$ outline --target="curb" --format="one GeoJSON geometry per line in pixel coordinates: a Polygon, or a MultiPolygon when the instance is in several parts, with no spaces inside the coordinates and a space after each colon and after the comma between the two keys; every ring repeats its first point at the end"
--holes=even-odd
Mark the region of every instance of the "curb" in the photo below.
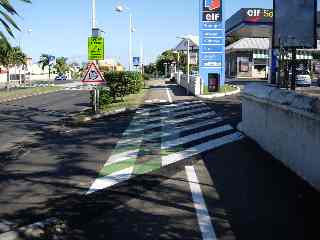
{"type": "Polygon", "coordinates": [[[75,117],[76,116],[70,118],[71,124],[75,125],[78,124],[82,124],[87,123],[91,121],[99,119],[104,117],[111,116],[121,113],[123,113],[131,111],[135,111],[140,107],[135,107],[133,108],[121,108],[108,112],[97,114],[96,114],[92,116],[88,116],[83,118],[84,119],[79,120],[79,118],[75,117]]]}
{"type": "Polygon", "coordinates": [[[15,98],[11,98],[4,100],[0,100],[0,104],[3,103],[11,102],[14,101],[19,100],[30,97],[43,95],[51,93],[59,92],[65,90],[64,89],[58,90],[41,93],[37,93],[28,95],[23,95],[15,98]]]}
{"type": "Polygon", "coordinates": [[[197,97],[199,97],[201,99],[208,100],[206,99],[221,98],[227,96],[229,96],[237,94],[241,92],[241,89],[239,87],[232,85],[232,86],[237,88],[238,89],[231,92],[223,93],[215,93],[208,95],[197,95],[197,97]]]}

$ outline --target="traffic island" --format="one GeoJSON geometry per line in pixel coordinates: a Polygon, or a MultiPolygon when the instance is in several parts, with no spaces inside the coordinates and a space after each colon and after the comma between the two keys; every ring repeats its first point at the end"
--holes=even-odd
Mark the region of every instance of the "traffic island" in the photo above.
{"type": "Polygon", "coordinates": [[[217,92],[210,92],[208,91],[208,87],[205,86],[203,92],[203,94],[198,96],[199,97],[203,99],[210,99],[223,97],[233,95],[240,93],[240,88],[234,85],[225,84],[224,86],[220,88],[217,92]]]}
{"type": "Polygon", "coordinates": [[[320,99],[315,97],[307,96],[290,91],[280,89],[266,85],[247,85],[241,95],[242,103],[242,121],[237,128],[249,137],[253,139],[265,150],[270,153],[277,159],[281,161],[287,166],[320,191],[320,99]]]}
{"type": "Polygon", "coordinates": [[[29,97],[41,95],[59,91],[63,90],[63,87],[55,86],[48,86],[44,87],[36,87],[18,88],[14,89],[6,90],[5,89],[0,91],[0,103],[8,102],[17,100],[29,97]]]}
{"type": "Polygon", "coordinates": [[[120,113],[136,111],[140,106],[144,104],[144,102],[145,96],[149,88],[145,86],[139,93],[135,94],[131,94],[124,97],[122,98],[124,99],[119,99],[116,101],[108,104],[104,104],[100,106],[101,108],[99,113],[95,113],[91,110],[93,109],[88,109],[80,113],[75,115],[70,119],[66,120],[71,125],[75,126],[79,125],[105,117],[115,115],[120,113]]]}

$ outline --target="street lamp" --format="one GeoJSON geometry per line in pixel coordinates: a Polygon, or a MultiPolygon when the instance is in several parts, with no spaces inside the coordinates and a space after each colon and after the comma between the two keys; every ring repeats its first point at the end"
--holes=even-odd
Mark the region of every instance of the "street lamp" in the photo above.
{"type": "Polygon", "coordinates": [[[177,60],[175,70],[176,68],[176,72],[178,72],[177,77],[178,77],[177,81],[179,85],[180,83],[180,52],[178,51],[173,51],[173,53],[177,54],[177,60]]]}
{"type": "Polygon", "coordinates": [[[190,75],[190,38],[188,37],[177,37],[178,39],[187,40],[187,95],[189,95],[189,91],[190,75]]]}
{"type": "Polygon", "coordinates": [[[136,30],[133,25],[132,20],[132,12],[131,14],[130,9],[125,6],[121,5],[118,5],[115,9],[116,11],[121,13],[127,11],[129,11],[129,71],[133,70],[132,69],[132,32],[133,34],[136,30]]]}

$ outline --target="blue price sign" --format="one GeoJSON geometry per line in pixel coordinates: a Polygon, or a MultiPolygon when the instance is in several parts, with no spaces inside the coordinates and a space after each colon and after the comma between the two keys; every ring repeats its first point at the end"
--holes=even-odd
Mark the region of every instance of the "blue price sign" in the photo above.
{"type": "Polygon", "coordinates": [[[225,81],[225,26],[223,14],[224,14],[222,3],[223,0],[200,0],[200,17],[199,34],[200,38],[199,45],[199,72],[204,86],[208,88],[208,91],[217,91],[219,87],[223,86],[225,81]]]}

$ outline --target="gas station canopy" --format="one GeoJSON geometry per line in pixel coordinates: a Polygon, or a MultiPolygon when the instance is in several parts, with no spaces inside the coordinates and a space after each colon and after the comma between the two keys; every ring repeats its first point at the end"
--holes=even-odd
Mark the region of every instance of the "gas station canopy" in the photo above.
{"type": "MultiPolygon", "coordinates": [[[[273,18],[273,9],[251,8],[242,8],[228,19],[226,22],[226,37],[253,38],[272,38],[273,18]]],[[[318,21],[317,25],[318,39],[320,39],[320,14],[318,11],[318,21]]]]}

